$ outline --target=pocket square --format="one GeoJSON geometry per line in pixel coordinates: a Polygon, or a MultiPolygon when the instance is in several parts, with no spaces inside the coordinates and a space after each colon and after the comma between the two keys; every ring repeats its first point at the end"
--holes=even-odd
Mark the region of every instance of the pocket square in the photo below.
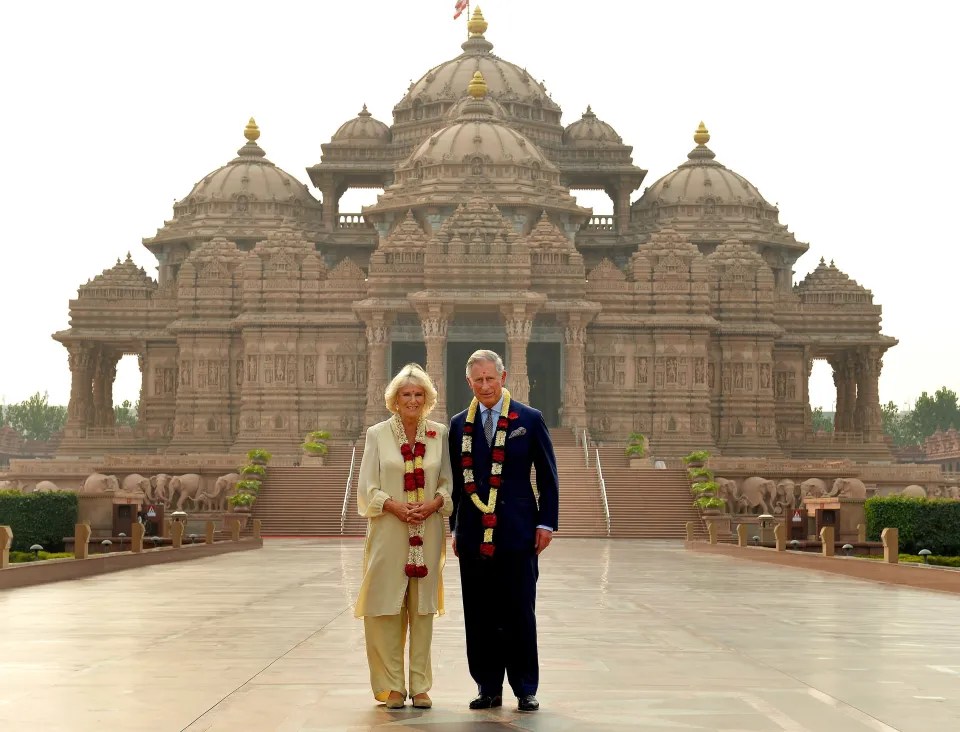
{"type": "Polygon", "coordinates": [[[512,431],[508,436],[508,439],[526,434],[527,430],[521,426],[512,431]]]}

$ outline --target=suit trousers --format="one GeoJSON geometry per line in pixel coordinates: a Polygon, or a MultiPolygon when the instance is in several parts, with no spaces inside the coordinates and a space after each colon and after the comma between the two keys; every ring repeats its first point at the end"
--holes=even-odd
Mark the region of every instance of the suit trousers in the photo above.
{"type": "Polygon", "coordinates": [[[409,656],[409,696],[429,691],[432,685],[431,649],[434,614],[418,614],[418,579],[411,577],[400,614],[385,616],[364,616],[364,625],[366,649],[372,689],[376,700],[384,703],[392,690],[407,695],[404,668],[404,651],[408,626],[410,635],[409,656]]]}
{"type": "Polygon", "coordinates": [[[514,552],[502,551],[499,546],[493,558],[481,558],[476,549],[461,549],[459,557],[469,671],[482,694],[501,694],[505,672],[515,696],[537,694],[539,675],[535,608],[538,559],[533,550],[514,552]]]}

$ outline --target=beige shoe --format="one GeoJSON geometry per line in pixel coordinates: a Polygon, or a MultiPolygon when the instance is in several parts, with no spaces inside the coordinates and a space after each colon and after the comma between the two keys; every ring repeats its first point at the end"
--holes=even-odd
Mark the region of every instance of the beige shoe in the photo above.
{"type": "Polygon", "coordinates": [[[432,701],[427,693],[423,693],[413,696],[413,707],[420,709],[428,709],[432,708],[432,701]]]}
{"type": "Polygon", "coordinates": [[[404,707],[405,703],[405,697],[398,692],[391,692],[386,701],[385,702],[386,709],[400,709],[404,707]]]}

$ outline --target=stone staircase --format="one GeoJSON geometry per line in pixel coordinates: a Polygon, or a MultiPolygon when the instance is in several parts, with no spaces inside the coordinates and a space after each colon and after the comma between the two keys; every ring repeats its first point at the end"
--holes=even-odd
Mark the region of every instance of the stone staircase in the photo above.
{"type": "Polygon", "coordinates": [[[706,531],[699,512],[693,506],[689,479],[685,469],[632,469],[620,447],[600,447],[599,451],[611,518],[611,538],[663,539],[684,539],[686,521],[694,521],[696,536],[706,538],[706,531]]]}
{"type": "MultiPolygon", "coordinates": [[[[262,534],[266,536],[339,536],[341,532],[341,515],[346,481],[349,473],[353,443],[331,443],[324,467],[269,467],[253,510],[253,517],[263,519],[262,534]]],[[[362,442],[355,461],[358,470],[362,442]]],[[[353,503],[347,510],[356,513],[354,496],[353,503]]]]}
{"type": "Polygon", "coordinates": [[[568,429],[558,428],[551,431],[558,471],[560,490],[559,529],[556,534],[557,538],[577,537],[582,538],[607,537],[607,532],[598,480],[592,458],[589,467],[585,463],[583,448],[577,445],[572,431],[568,429]]]}

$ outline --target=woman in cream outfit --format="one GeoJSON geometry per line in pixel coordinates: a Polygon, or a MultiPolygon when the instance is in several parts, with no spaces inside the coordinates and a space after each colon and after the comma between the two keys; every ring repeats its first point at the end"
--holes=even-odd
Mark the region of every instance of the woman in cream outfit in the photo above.
{"type": "Polygon", "coordinates": [[[371,686],[376,699],[392,709],[403,708],[408,692],[416,708],[429,708],[432,673],[430,653],[434,616],[444,612],[442,576],[446,547],[443,519],[451,514],[451,468],[446,425],[425,420],[436,403],[437,393],[428,375],[417,364],[409,364],[395,376],[385,391],[385,404],[394,416],[368,429],[358,482],[358,510],[368,521],[364,555],[363,577],[355,610],[356,617],[363,617],[371,686]],[[423,444],[423,500],[405,491],[406,469],[401,444],[415,450],[417,443],[423,444]],[[409,689],[404,681],[404,646],[409,626],[409,689]],[[418,543],[417,535],[422,539],[422,555],[418,543]]]}

